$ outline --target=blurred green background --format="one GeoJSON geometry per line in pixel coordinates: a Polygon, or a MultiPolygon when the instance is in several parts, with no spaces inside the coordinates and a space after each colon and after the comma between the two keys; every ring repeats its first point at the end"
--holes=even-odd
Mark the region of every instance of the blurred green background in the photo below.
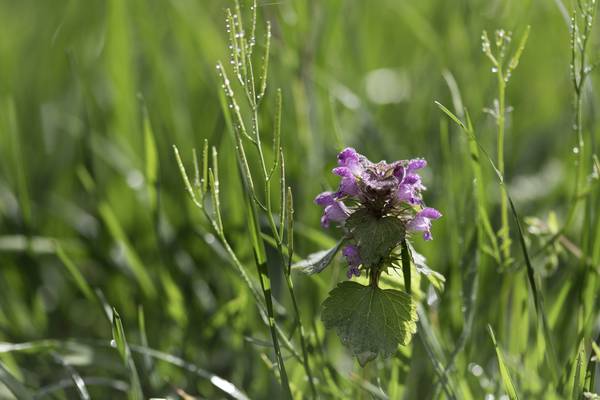
{"type": "MultiPolygon", "coordinates": [[[[100,308],[83,296],[56,252],[54,238],[92,286],[100,288],[123,318],[129,342],[140,343],[137,308],[143,305],[149,346],[183,358],[234,383],[254,399],[277,394],[277,382],[263,355],[272,358],[271,350],[260,343],[271,340],[246,289],[185,192],[171,146],[176,143],[187,163],[205,138],[219,150],[224,221],[230,241],[250,271],[255,272],[246,231],[246,217],[232,144],[219,103],[220,84],[215,68],[217,60],[229,61],[224,19],[227,0],[0,1],[0,342],[77,338],[90,343],[108,343],[112,331],[100,308]],[[149,193],[145,169],[144,110],[148,115],[158,150],[157,203],[149,193]]],[[[373,160],[424,157],[430,162],[425,174],[426,202],[445,214],[434,226],[434,242],[415,241],[416,248],[428,257],[429,265],[447,277],[446,289],[436,303],[426,307],[443,352],[450,353],[465,323],[461,309],[467,238],[472,234],[475,209],[467,149],[463,136],[435,106],[434,99],[453,109],[462,102],[470,111],[481,143],[494,155],[495,124],[484,108],[492,106],[497,84],[480,44],[481,31],[503,28],[516,32],[514,40],[531,24],[529,43],[507,89],[509,107],[506,141],[506,177],[520,213],[545,219],[552,209],[563,219],[573,187],[573,96],[569,74],[569,30],[557,2],[549,0],[357,1],[258,1],[259,33],[268,19],[273,27],[269,85],[262,118],[266,141],[270,142],[275,88],[283,92],[282,140],[295,204],[297,252],[302,255],[328,247],[340,232],[319,229],[320,208],[311,203],[316,194],[337,184],[331,173],[337,151],[350,145],[373,160]],[[453,99],[449,87],[457,86],[453,99]]],[[[507,273],[484,261],[473,332],[457,364],[474,399],[502,391],[492,345],[485,327],[492,323],[501,343],[512,343],[511,313],[500,312],[498,288],[507,273]],[[472,365],[482,366],[484,375],[469,372],[472,365]]],[[[346,376],[352,371],[368,380],[387,379],[389,362],[379,362],[364,376],[331,332],[325,332],[319,319],[320,302],[345,272],[342,262],[320,277],[294,276],[304,324],[323,341],[330,361],[346,376]]],[[[173,396],[177,387],[204,399],[223,396],[209,382],[165,363],[138,365],[147,396],[173,396]]],[[[70,376],[47,352],[2,353],[0,360],[30,387],[39,389],[70,376]]],[[[402,361],[400,383],[406,383],[409,398],[430,398],[435,369],[418,339],[413,340],[412,358],[402,361]]],[[[64,353],[82,375],[128,380],[115,351],[97,344],[94,352],[64,353]]],[[[525,370],[521,353],[536,336],[527,337],[527,321],[524,336],[508,349],[517,382],[535,382],[531,394],[544,385],[535,371],[525,370]]],[[[546,294],[550,306],[555,302],[573,257],[561,257],[557,271],[548,272],[546,294]]],[[[584,115],[586,138],[597,137],[593,75],[585,92],[584,115]]],[[[499,188],[490,168],[484,168],[493,228],[498,229],[499,188]]],[[[571,335],[568,302],[577,296],[569,291],[555,318],[554,333],[559,337],[571,335]]],[[[284,306],[290,304],[277,264],[273,262],[274,292],[284,306]]],[[[91,397],[118,398],[123,393],[102,386],[90,388],[91,397]]],[[[302,365],[290,360],[291,379],[304,386],[302,365]]],[[[575,337],[559,344],[559,356],[565,357],[575,337]]],[[[75,396],[74,389],[53,393],[56,398],[75,396]]],[[[284,327],[292,317],[282,315],[284,327]]]]}

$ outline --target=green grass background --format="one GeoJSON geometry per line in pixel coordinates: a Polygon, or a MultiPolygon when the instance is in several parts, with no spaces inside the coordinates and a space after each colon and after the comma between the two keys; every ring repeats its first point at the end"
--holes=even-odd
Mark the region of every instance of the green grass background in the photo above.
{"type": "MultiPolygon", "coordinates": [[[[223,217],[228,239],[250,271],[255,272],[246,226],[247,217],[232,144],[219,103],[220,82],[215,69],[217,60],[228,61],[224,16],[230,2],[214,0],[1,1],[0,6],[0,342],[16,343],[44,339],[75,339],[79,345],[55,351],[84,377],[102,377],[127,382],[130,378],[116,351],[108,347],[112,328],[91,296],[85,297],[57,254],[55,238],[89,285],[102,289],[108,303],[120,311],[129,343],[143,343],[138,317],[142,306],[149,346],[184,359],[233,382],[253,399],[279,395],[268,330],[261,322],[249,292],[187,196],[170,146],[176,143],[187,163],[205,139],[219,150],[223,217]],[[146,108],[158,150],[157,203],[148,192],[143,127],[146,108]]],[[[325,332],[319,317],[321,301],[345,272],[342,261],[319,277],[294,276],[295,290],[312,348],[323,347],[312,353],[322,397],[378,398],[381,388],[390,398],[431,399],[438,381],[436,362],[444,367],[465,330],[465,317],[474,309],[473,322],[450,377],[462,399],[505,394],[487,324],[492,325],[516,387],[524,398],[565,398],[567,383],[555,385],[544,356],[548,351],[539,332],[515,230],[512,226],[514,264],[502,271],[491,259],[468,248],[477,212],[465,136],[435,106],[434,99],[454,108],[445,75],[454,77],[483,147],[495,155],[495,121],[482,109],[492,106],[497,83],[479,43],[482,30],[509,29],[517,36],[531,24],[530,40],[507,90],[506,179],[520,215],[546,219],[552,210],[562,222],[571,200],[574,173],[573,93],[569,73],[569,28],[554,0],[301,1],[258,1],[259,34],[266,19],[273,27],[269,85],[262,116],[264,136],[270,141],[276,87],[283,92],[282,137],[289,183],[294,194],[297,251],[301,256],[330,246],[341,233],[319,228],[320,209],[311,202],[316,194],[337,184],[331,173],[337,151],[350,145],[373,160],[424,157],[428,160],[425,201],[445,214],[433,227],[434,242],[413,241],[432,267],[447,276],[446,289],[435,304],[424,306],[434,351],[429,355],[419,336],[392,360],[372,362],[364,371],[350,358],[333,332],[325,332]],[[375,100],[389,84],[369,92],[375,70],[383,68],[395,75],[397,101],[381,105],[375,100]],[[338,391],[329,391],[322,375],[326,364],[339,371],[338,391]],[[466,306],[475,268],[480,282],[473,307],[466,306]]],[[[565,236],[585,253],[594,269],[562,247],[556,268],[546,269],[547,252],[535,258],[557,356],[560,376],[571,376],[581,340],[586,351],[598,333],[596,279],[599,257],[598,185],[591,191],[586,220],[580,215],[565,236]],[[593,311],[583,328],[576,322],[580,307],[593,311]]],[[[134,356],[146,396],[174,396],[178,387],[200,398],[223,398],[211,383],[179,367],[134,356]]],[[[27,387],[36,391],[72,376],[48,350],[0,351],[0,362],[27,387]]],[[[584,93],[584,133],[589,155],[598,151],[596,77],[593,73],[584,93]]],[[[499,229],[499,186],[488,163],[482,160],[492,225],[499,229]]],[[[288,358],[288,371],[296,396],[309,395],[302,364],[288,358]]],[[[290,304],[278,262],[270,262],[275,295],[288,311],[290,304]]],[[[120,398],[124,393],[102,385],[89,385],[91,398],[120,398]]],[[[49,398],[78,398],[74,388],[51,393],[49,398]]],[[[284,310],[279,318],[283,327],[291,328],[292,316],[284,310]]],[[[591,60],[600,57],[592,39],[591,60]]],[[[535,247],[540,241],[528,235],[528,245],[535,247]]],[[[0,385],[0,397],[9,395],[0,385]]]]}

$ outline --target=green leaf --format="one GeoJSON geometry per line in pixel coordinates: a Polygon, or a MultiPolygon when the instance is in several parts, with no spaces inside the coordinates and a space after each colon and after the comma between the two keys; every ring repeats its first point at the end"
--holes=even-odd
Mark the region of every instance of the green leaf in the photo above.
{"type": "Polygon", "coordinates": [[[405,236],[404,224],[397,218],[389,216],[380,218],[372,214],[366,209],[359,209],[352,214],[345,223],[346,227],[350,230],[358,245],[363,263],[368,266],[375,266],[379,264],[383,258],[387,257],[392,249],[402,241],[405,236]]]}
{"type": "Polygon", "coordinates": [[[292,269],[311,275],[321,272],[328,266],[329,266],[337,253],[346,239],[343,238],[332,248],[309,254],[306,259],[300,261],[292,265],[292,269]]]}
{"type": "Polygon", "coordinates": [[[392,289],[383,289],[373,286],[364,286],[354,282],[346,281],[341,283],[331,291],[328,298],[324,301],[321,318],[326,328],[335,329],[343,344],[349,348],[362,366],[379,355],[387,357],[395,353],[399,344],[407,345],[416,330],[416,322],[417,318],[416,307],[408,293],[392,289]]]}

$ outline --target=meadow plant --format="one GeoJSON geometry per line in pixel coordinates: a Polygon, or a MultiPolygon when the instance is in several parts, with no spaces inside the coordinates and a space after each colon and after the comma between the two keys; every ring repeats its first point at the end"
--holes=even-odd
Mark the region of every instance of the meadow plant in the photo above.
{"type": "Polygon", "coordinates": [[[227,9],[222,1],[110,2],[69,2],[68,12],[52,2],[0,2],[0,168],[0,218],[0,399],[181,398],[372,399],[600,399],[600,318],[600,170],[594,96],[596,0],[573,0],[571,14],[562,2],[437,1],[339,2],[233,0],[227,9]],[[498,19],[522,34],[517,41],[507,29],[473,36],[473,28],[481,33],[486,15],[499,10],[498,19]],[[445,115],[431,114],[431,99],[445,79],[453,107],[436,104],[445,115]],[[400,155],[423,154],[425,158],[372,162],[364,154],[395,159],[400,155]],[[481,112],[491,71],[495,101],[481,112]],[[551,173],[555,187],[542,172],[547,164],[558,165],[551,173]],[[335,186],[322,166],[334,164],[335,186]],[[23,21],[37,29],[24,36],[23,21]],[[562,52],[566,63],[554,62],[555,52],[562,52]],[[191,201],[182,200],[181,178],[191,201]]]}
{"type": "Polygon", "coordinates": [[[416,314],[411,296],[411,252],[407,242],[409,234],[421,231],[425,240],[432,240],[431,221],[440,218],[442,214],[434,208],[426,207],[421,194],[425,189],[418,171],[428,165],[424,159],[401,160],[390,163],[383,161],[374,163],[351,148],[346,148],[338,154],[338,165],[332,172],[342,178],[337,192],[324,192],[315,197],[315,203],[325,209],[320,224],[327,229],[333,221],[344,230],[342,253],[348,263],[347,278],[360,277],[363,271],[368,278],[368,287],[351,282],[345,282],[338,285],[323,304],[322,320],[328,328],[335,328],[343,343],[349,347],[362,365],[379,355],[388,356],[394,353],[399,343],[406,345],[415,331],[416,314]],[[403,272],[405,292],[379,289],[380,275],[401,268],[403,272]]]}

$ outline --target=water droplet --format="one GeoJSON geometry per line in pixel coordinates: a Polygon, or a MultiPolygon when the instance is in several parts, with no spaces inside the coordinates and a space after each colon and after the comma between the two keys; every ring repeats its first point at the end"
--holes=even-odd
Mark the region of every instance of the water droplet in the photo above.
{"type": "Polygon", "coordinates": [[[574,154],[578,154],[579,152],[579,148],[577,147],[573,147],[573,150],[572,150],[574,154]]]}
{"type": "Polygon", "coordinates": [[[492,73],[496,73],[498,72],[498,68],[496,67],[492,67],[491,70],[492,73]]]}
{"type": "Polygon", "coordinates": [[[468,366],[469,371],[474,375],[474,376],[479,377],[483,374],[484,371],[482,367],[479,365],[475,363],[470,363],[468,366]]]}
{"type": "Polygon", "coordinates": [[[110,346],[114,348],[116,348],[116,342],[113,338],[110,342],[110,346]]]}

